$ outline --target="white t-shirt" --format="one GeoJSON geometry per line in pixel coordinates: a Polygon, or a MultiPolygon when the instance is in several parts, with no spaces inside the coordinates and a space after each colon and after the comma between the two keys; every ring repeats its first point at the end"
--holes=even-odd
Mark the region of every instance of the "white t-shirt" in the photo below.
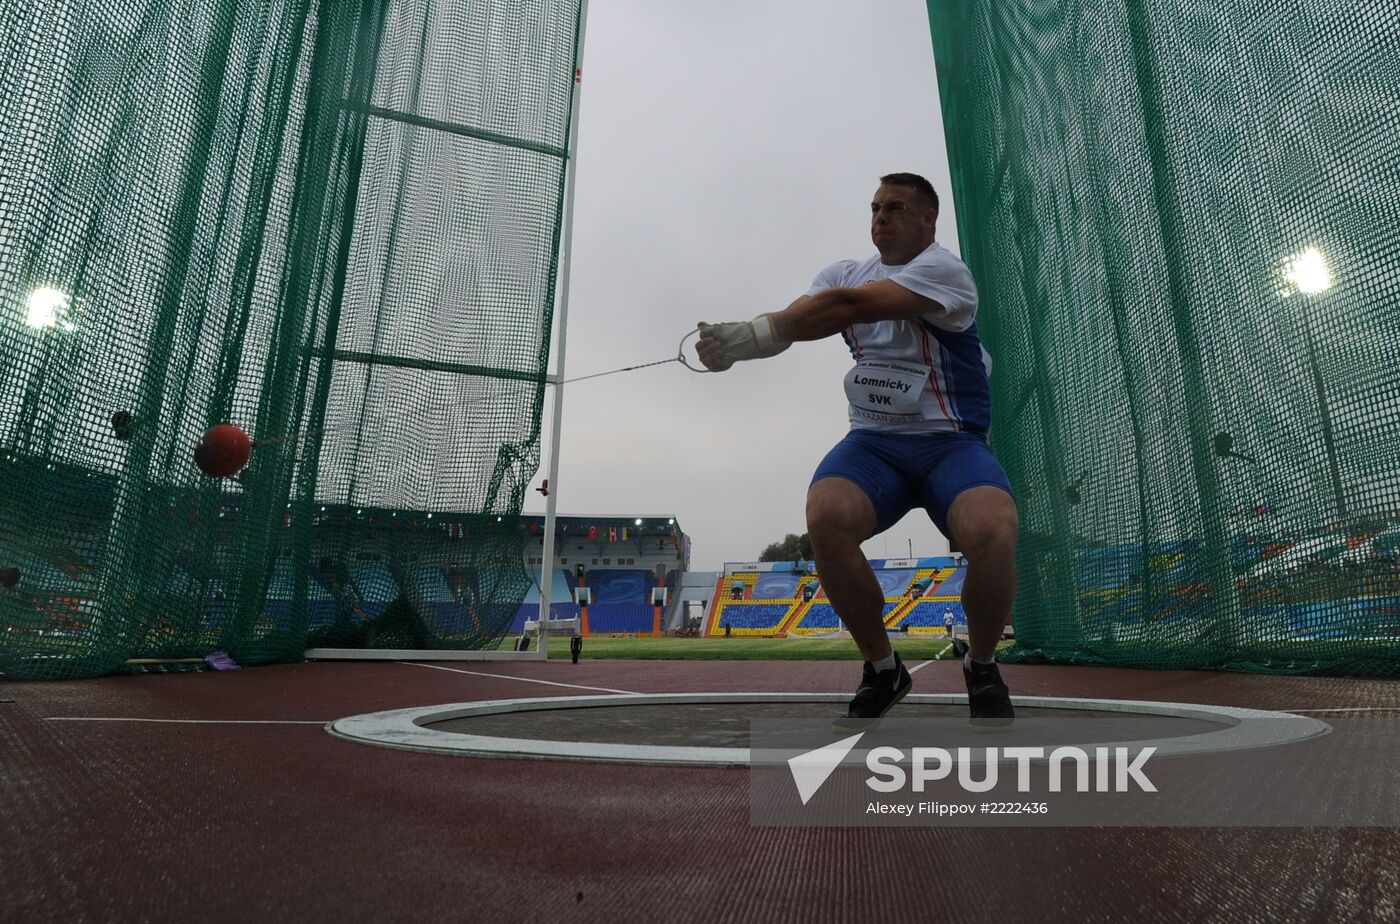
{"type": "Polygon", "coordinates": [[[940,307],[915,320],[892,320],[853,325],[841,333],[857,363],[845,379],[851,427],[910,433],[967,431],[986,433],[990,425],[990,395],[988,381],[992,362],[978,339],[975,321],[978,302],[976,286],[964,262],[936,242],[904,266],[886,266],[877,255],[862,261],[847,260],[833,264],[820,272],[806,294],[813,295],[830,288],[853,288],[887,278],[937,303],[940,307]]]}

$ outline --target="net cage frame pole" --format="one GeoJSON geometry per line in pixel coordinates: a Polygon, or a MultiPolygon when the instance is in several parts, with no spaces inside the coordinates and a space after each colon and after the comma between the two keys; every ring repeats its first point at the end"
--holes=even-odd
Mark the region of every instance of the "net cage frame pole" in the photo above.
{"type": "Polygon", "coordinates": [[[579,110],[584,40],[589,0],[580,0],[575,38],[567,147],[564,156],[564,205],[560,227],[560,268],[554,322],[558,335],[555,371],[545,376],[545,384],[554,386],[545,524],[540,583],[539,642],[534,651],[515,651],[445,649],[439,650],[320,648],[307,648],[303,656],[309,660],[414,660],[501,661],[548,660],[548,625],[557,503],[557,482],[567,324],[567,309],[572,261],[572,234],[579,110]]]}
{"type": "Polygon", "coordinates": [[[540,603],[538,617],[539,626],[536,660],[548,660],[549,628],[552,618],[552,579],[554,570],[559,464],[566,354],[568,305],[572,270],[572,240],[577,169],[578,130],[584,44],[589,0],[581,0],[575,42],[573,82],[571,95],[569,135],[565,166],[564,212],[562,225],[561,266],[555,321],[557,344],[554,374],[546,379],[554,385],[551,415],[551,430],[543,545],[541,558],[540,603]]]}

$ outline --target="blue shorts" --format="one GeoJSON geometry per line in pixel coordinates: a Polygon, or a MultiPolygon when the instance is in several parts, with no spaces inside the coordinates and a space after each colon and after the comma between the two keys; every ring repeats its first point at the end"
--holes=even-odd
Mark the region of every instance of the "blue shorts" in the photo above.
{"type": "Polygon", "coordinates": [[[960,493],[976,486],[991,485],[1015,496],[1008,478],[989,448],[984,435],[966,432],[923,434],[887,433],[866,429],[853,429],[821,461],[811,481],[837,476],[857,484],[870,499],[876,513],[876,535],[890,528],[912,509],[921,505],[942,534],[950,538],[946,520],[949,507],[960,493]]]}

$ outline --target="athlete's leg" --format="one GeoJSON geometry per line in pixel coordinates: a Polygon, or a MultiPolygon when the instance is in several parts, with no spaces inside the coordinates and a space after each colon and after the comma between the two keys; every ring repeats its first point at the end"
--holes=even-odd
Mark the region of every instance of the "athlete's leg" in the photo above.
{"type": "Polygon", "coordinates": [[[1015,501],[1009,493],[997,486],[982,485],[966,489],[955,497],[947,512],[947,524],[952,537],[967,560],[967,571],[962,593],[963,606],[967,615],[970,655],[975,660],[984,662],[993,661],[997,644],[1012,612],[1016,582],[1015,555],[1019,526],[1015,501]]]}
{"type": "Polygon", "coordinates": [[[917,494],[899,465],[907,449],[900,440],[863,430],[853,430],[821,460],[809,489],[807,507],[808,532],[813,544],[819,577],[828,598],[867,661],[882,661],[892,654],[883,621],[884,594],[860,548],[861,542],[895,524],[917,501],[917,494]]]}
{"type": "Polygon", "coordinates": [[[968,564],[961,598],[967,618],[970,654],[973,661],[992,662],[998,640],[1011,614],[1016,582],[1014,557],[1019,528],[1016,506],[1009,480],[982,436],[962,432],[931,443],[928,459],[931,464],[923,492],[925,505],[938,528],[953,540],[968,564]]]}
{"type": "Polygon", "coordinates": [[[811,484],[807,497],[807,525],[823,590],[848,630],[866,661],[879,661],[889,656],[891,649],[883,621],[883,591],[861,549],[861,543],[875,533],[876,514],[872,501],[857,483],[842,477],[824,477],[811,484]]]}

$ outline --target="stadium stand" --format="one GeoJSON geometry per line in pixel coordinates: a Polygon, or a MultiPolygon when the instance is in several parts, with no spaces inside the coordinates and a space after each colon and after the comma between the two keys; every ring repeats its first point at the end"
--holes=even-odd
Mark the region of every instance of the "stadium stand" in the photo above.
{"type": "Polygon", "coordinates": [[[782,634],[791,614],[801,605],[800,590],[802,584],[810,578],[804,573],[789,571],[768,572],[738,572],[719,579],[716,586],[716,597],[708,635],[724,635],[727,627],[731,634],[770,636],[782,634]],[[736,598],[736,589],[740,589],[740,596],[736,598]]]}
{"type": "Polygon", "coordinates": [[[727,625],[733,634],[752,635],[773,635],[791,608],[791,604],[787,602],[768,603],[761,602],[726,606],[723,610],[721,621],[722,626],[719,634],[723,634],[723,626],[727,625]]]}
{"type": "Polygon", "coordinates": [[[964,567],[922,570],[911,587],[911,597],[886,620],[889,631],[922,633],[945,631],[943,620],[945,612],[950,609],[954,612],[956,626],[966,627],[966,617],[960,602],[961,589],[966,575],[964,567]],[[915,590],[927,582],[922,595],[915,590]]]}
{"type": "Polygon", "coordinates": [[[656,581],[654,572],[643,569],[616,569],[596,568],[586,572],[586,584],[591,590],[592,603],[587,608],[589,634],[630,633],[649,633],[653,630],[654,610],[650,595],[656,581]]]}
{"type": "Polygon", "coordinates": [[[627,602],[595,603],[589,607],[589,622],[590,632],[594,634],[619,633],[651,633],[653,626],[653,608],[649,603],[643,602],[625,601],[627,602]]]}
{"type": "Polygon", "coordinates": [[[655,578],[652,572],[640,569],[592,569],[587,572],[587,583],[592,589],[593,605],[615,603],[644,603],[649,605],[649,596],[651,588],[655,585],[655,578]]]}
{"type": "Polygon", "coordinates": [[[917,629],[926,629],[944,632],[944,613],[951,609],[955,618],[955,626],[966,627],[966,616],[960,600],[940,600],[925,598],[917,601],[904,615],[898,627],[908,626],[911,633],[917,629]]]}
{"type": "Polygon", "coordinates": [[[886,628],[892,631],[897,631],[906,613],[922,598],[933,591],[935,586],[952,573],[952,568],[923,568],[916,571],[909,583],[908,588],[899,605],[886,616],[886,628]]]}
{"type": "Polygon", "coordinates": [[[358,606],[366,619],[375,619],[387,608],[388,604],[398,598],[401,592],[389,569],[384,563],[376,561],[355,561],[347,564],[346,570],[349,581],[358,600],[358,606]]]}
{"type": "Polygon", "coordinates": [[[1141,561],[1140,551],[1134,546],[1117,546],[1113,547],[1080,550],[1077,554],[1079,589],[1084,591],[1127,587],[1133,573],[1141,561]]]}
{"type": "Polygon", "coordinates": [[[440,634],[450,637],[464,635],[478,630],[479,624],[445,570],[434,564],[417,564],[409,568],[406,575],[405,594],[426,621],[440,634]]]}
{"type": "Polygon", "coordinates": [[[457,602],[443,570],[435,565],[421,564],[409,568],[406,589],[410,597],[425,604],[451,604],[457,602]]]}
{"type": "Polygon", "coordinates": [[[842,628],[839,618],[831,604],[824,601],[814,601],[810,607],[800,617],[794,627],[794,632],[801,634],[817,631],[834,631],[842,628]]]}
{"type": "Polygon", "coordinates": [[[723,589],[725,599],[752,599],[752,590],[758,579],[758,573],[744,572],[730,575],[725,579],[723,589]]]}
{"type": "MultiPolygon", "coordinates": [[[[830,602],[816,600],[797,621],[792,631],[798,634],[809,634],[837,631],[844,628],[830,602]]],[[[882,615],[887,616],[899,605],[898,601],[885,601],[882,615]]]]}
{"type": "Polygon", "coordinates": [[[756,576],[752,593],[752,598],[762,600],[789,600],[795,598],[797,589],[802,576],[792,572],[771,572],[756,576]]]}
{"type": "MultiPolygon", "coordinates": [[[[830,602],[826,600],[820,586],[820,578],[809,563],[777,563],[768,571],[740,570],[710,575],[713,598],[703,633],[709,636],[724,635],[726,626],[731,634],[782,636],[788,634],[826,634],[843,628],[830,602]]],[[[887,631],[900,632],[905,616],[914,612],[924,599],[937,604],[937,627],[941,631],[946,602],[959,602],[965,571],[952,556],[871,562],[884,599],[883,610],[887,631]]],[[[910,626],[933,625],[931,612],[922,612],[910,626]]],[[[960,604],[952,608],[962,624],[966,624],[960,604]]]]}
{"type": "Polygon", "coordinates": [[[960,597],[962,589],[966,576],[966,568],[957,568],[947,572],[940,572],[940,577],[927,596],[933,598],[956,598],[960,597]]]}
{"type": "Polygon", "coordinates": [[[901,598],[906,594],[916,573],[915,569],[898,569],[896,570],[880,570],[875,573],[886,600],[901,598]]]}

